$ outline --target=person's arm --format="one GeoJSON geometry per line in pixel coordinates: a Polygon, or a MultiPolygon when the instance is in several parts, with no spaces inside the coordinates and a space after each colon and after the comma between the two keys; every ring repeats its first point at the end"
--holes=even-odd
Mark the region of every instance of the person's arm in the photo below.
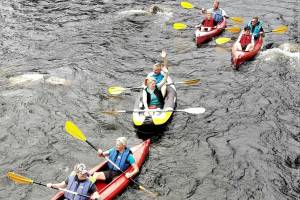
{"type": "Polygon", "coordinates": [[[164,68],[167,68],[168,70],[168,65],[167,67],[168,62],[166,49],[163,49],[161,53],[161,55],[163,62],[164,68]]]}
{"type": "Polygon", "coordinates": [[[134,170],[131,172],[126,173],[125,176],[128,178],[130,178],[135,175],[139,172],[139,169],[135,161],[133,154],[130,154],[128,158],[129,163],[130,163],[134,170]]]}
{"type": "Polygon", "coordinates": [[[103,150],[99,148],[98,151],[98,156],[100,157],[104,157],[109,156],[110,152],[111,149],[108,150],[103,152],[103,150]]]}
{"type": "Polygon", "coordinates": [[[162,69],[164,73],[164,77],[162,81],[156,85],[158,89],[162,89],[160,88],[167,82],[168,76],[169,72],[168,74],[168,69],[164,68],[162,69]]]}
{"type": "Polygon", "coordinates": [[[147,97],[147,93],[144,89],[143,92],[143,104],[146,111],[150,110],[149,109],[148,106],[147,97]]]}
{"type": "Polygon", "coordinates": [[[205,21],[205,19],[203,19],[201,23],[201,26],[203,26],[205,21]]]}
{"type": "Polygon", "coordinates": [[[248,50],[251,51],[254,49],[255,43],[254,37],[252,35],[251,40],[251,48],[248,50]]]}
{"type": "Polygon", "coordinates": [[[221,8],[222,12],[222,16],[226,18],[227,20],[229,17],[226,12],[222,9],[221,8]]]}
{"type": "Polygon", "coordinates": [[[60,188],[63,189],[67,187],[67,185],[65,181],[60,182],[62,183],[51,184],[53,183],[48,183],[47,186],[49,188],[58,188],[56,189],[60,188]]]}
{"type": "Polygon", "coordinates": [[[240,42],[240,40],[243,34],[243,31],[242,31],[239,36],[237,40],[237,42],[240,42]]]}

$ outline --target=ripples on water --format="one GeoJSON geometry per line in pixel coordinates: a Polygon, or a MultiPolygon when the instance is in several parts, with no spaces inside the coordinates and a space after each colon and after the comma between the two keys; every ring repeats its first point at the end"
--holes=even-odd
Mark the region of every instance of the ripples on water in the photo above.
{"type": "MultiPolygon", "coordinates": [[[[168,48],[171,75],[175,81],[197,78],[203,79],[200,87],[178,87],[178,108],[204,106],[207,111],[204,115],[194,116],[182,113],[177,113],[165,132],[154,137],[150,155],[137,179],[149,188],[162,194],[161,199],[268,199],[272,200],[299,199],[300,188],[299,181],[300,153],[299,149],[300,131],[299,53],[293,53],[276,48],[264,52],[253,61],[242,66],[238,72],[230,69],[230,51],[226,50],[231,44],[216,48],[213,41],[197,49],[192,40],[193,31],[176,32],[170,28],[173,21],[183,22],[193,26],[200,21],[199,11],[180,9],[178,1],[154,2],[164,7],[168,12],[152,16],[141,11],[151,4],[147,1],[12,1],[2,0],[0,6],[1,45],[0,56],[0,124],[1,129],[0,162],[1,169],[0,196],[4,199],[50,199],[55,192],[43,187],[16,185],[5,178],[5,172],[12,170],[42,182],[62,181],[70,172],[74,164],[80,161],[92,166],[98,162],[94,153],[88,146],[69,137],[63,129],[65,120],[73,120],[87,136],[91,142],[106,149],[114,145],[114,139],[122,135],[127,136],[131,145],[141,143],[131,124],[131,116],[121,115],[116,117],[100,114],[101,110],[132,108],[137,93],[128,93],[116,98],[109,97],[105,92],[106,88],[113,85],[130,86],[138,86],[151,68],[152,64],[160,59],[159,54],[162,48],[168,48]]],[[[289,25],[289,33],[282,35],[268,34],[265,39],[266,43],[273,42],[279,45],[286,42],[299,43],[298,21],[295,17],[299,12],[298,1],[250,1],[223,1],[222,5],[229,15],[244,16],[247,21],[254,15],[262,16],[266,29],[272,29],[281,24],[289,25]],[[248,9],[244,10],[246,4],[248,9]]],[[[118,199],[151,199],[146,194],[130,186],[118,199]]],[[[193,4],[205,7],[211,6],[211,2],[202,2],[192,1],[193,4]]],[[[224,37],[233,36],[225,31],[224,37]]]]}

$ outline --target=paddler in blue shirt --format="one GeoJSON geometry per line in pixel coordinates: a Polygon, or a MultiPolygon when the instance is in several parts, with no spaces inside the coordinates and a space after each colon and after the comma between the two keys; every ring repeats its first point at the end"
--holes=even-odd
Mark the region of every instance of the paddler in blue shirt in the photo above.
{"type": "MultiPolygon", "coordinates": [[[[139,172],[139,169],[135,161],[135,159],[131,151],[127,146],[127,139],[124,137],[120,137],[116,139],[116,145],[115,147],[103,152],[102,149],[98,149],[98,154],[100,157],[109,156],[109,160],[110,160],[116,165],[124,172],[128,169],[128,167],[132,166],[134,170],[131,172],[127,172],[125,175],[126,178],[130,178],[139,172]]],[[[109,162],[108,163],[108,169],[105,171],[100,172],[96,172],[92,175],[96,180],[100,180],[104,181],[108,183],[112,181],[114,177],[119,176],[122,172],[109,162]]]]}
{"type": "Polygon", "coordinates": [[[226,13],[223,9],[219,8],[219,1],[215,0],[213,3],[213,8],[207,10],[207,11],[204,9],[202,9],[202,12],[205,13],[208,11],[210,11],[213,15],[214,20],[218,23],[222,22],[223,18],[223,17],[228,18],[229,18],[226,13]]]}
{"type": "MultiPolygon", "coordinates": [[[[161,63],[157,63],[153,65],[153,71],[148,74],[147,77],[147,78],[151,77],[155,79],[157,85],[158,84],[164,79],[164,72],[161,70],[167,69],[167,53],[165,49],[163,49],[161,53],[161,55],[163,62],[161,63]]],[[[161,92],[163,96],[163,98],[166,94],[166,85],[164,84],[163,83],[160,87],[161,92]]]]}
{"type": "Polygon", "coordinates": [[[256,41],[259,37],[261,33],[262,35],[264,31],[262,27],[263,26],[263,22],[258,20],[258,17],[253,17],[251,21],[249,21],[247,25],[244,27],[249,27],[250,31],[256,41]]]}

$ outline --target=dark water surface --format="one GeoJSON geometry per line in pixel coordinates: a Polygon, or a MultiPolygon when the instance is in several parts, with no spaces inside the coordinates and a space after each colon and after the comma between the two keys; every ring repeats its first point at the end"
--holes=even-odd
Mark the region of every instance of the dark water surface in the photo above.
{"type": "MultiPolygon", "coordinates": [[[[131,121],[131,115],[110,116],[102,114],[100,110],[121,109],[131,109],[138,93],[127,93],[117,98],[111,98],[106,93],[106,89],[111,85],[130,86],[139,86],[154,63],[159,60],[159,55],[162,48],[167,48],[171,65],[170,72],[174,81],[181,81],[187,79],[202,78],[202,85],[194,87],[178,87],[178,108],[184,108],[202,106],[207,110],[205,114],[195,116],[182,113],[177,113],[165,132],[153,138],[150,154],[137,179],[151,190],[162,193],[159,199],[228,200],[260,199],[273,200],[300,199],[300,83],[299,50],[293,53],[289,51],[276,48],[262,52],[255,60],[242,66],[239,71],[233,71],[230,66],[230,51],[227,50],[233,43],[216,48],[215,43],[211,42],[201,48],[196,48],[192,40],[193,30],[179,32],[171,29],[171,22],[183,22],[193,26],[201,20],[198,10],[185,10],[179,7],[179,1],[81,0],[66,1],[62,0],[2,0],[0,4],[0,172],[0,199],[19,200],[29,200],[50,199],[56,191],[34,185],[17,185],[6,178],[6,172],[12,170],[41,182],[60,182],[70,173],[74,164],[81,161],[92,167],[100,161],[90,147],[70,137],[64,130],[65,120],[72,120],[79,126],[92,143],[106,149],[114,145],[114,140],[121,135],[129,138],[129,145],[135,145],[142,141],[136,134],[131,121]],[[153,16],[140,11],[154,3],[161,5],[166,11],[153,16]]],[[[271,30],[280,24],[289,25],[289,32],[283,35],[267,34],[265,38],[266,43],[274,42],[277,46],[284,43],[299,44],[299,1],[253,1],[235,1],[223,0],[221,4],[230,16],[243,16],[247,21],[253,16],[259,15],[264,22],[266,30],[271,30]]],[[[152,199],[144,193],[131,186],[118,199],[152,199]]],[[[206,1],[190,1],[200,7],[210,7],[213,3],[206,1]]],[[[224,32],[222,37],[231,37],[232,33],[224,32]]]]}

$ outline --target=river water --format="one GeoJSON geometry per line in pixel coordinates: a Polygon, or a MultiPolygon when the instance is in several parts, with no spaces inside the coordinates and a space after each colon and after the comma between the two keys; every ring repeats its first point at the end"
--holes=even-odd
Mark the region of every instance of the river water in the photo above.
{"type": "MultiPolygon", "coordinates": [[[[160,60],[161,48],[167,48],[171,75],[174,81],[198,78],[202,81],[201,85],[190,87],[178,85],[178,109],[201,106],[207,108],[203,115],[191,115],[184,113],[176,113],[167,130],[152,137],[152,143],[150,153],[137,179],[150,190],[161,194],[158,199],[229,200],[260,199],[273,200],[300,199],[300,89],[299,46],[293,52],[277,47],[284,43],[290,43],[288,47],[299,44],[299,0],[235,1],[224,0],[220,4],[230,16],[241,16],[247,20],[258,15],[264,22],[264,30],[271,30],[282,24],[289,26],[289,30],[285,35],[266,34],[265,43],[274,43],[274,48],[261,52],[254,61],[245,64],[236,72],[230,66],[230,43],[217,48],[213,41],[199,48],[193,44],[193,30],[176,31],[171,28],[172,22],[183,22],[192,26],[200,22],[199,11],[181,9],[179,1],[87,0],[2,0],[0,4],[0,142],[0,199],[19,200],[31,200],[50,199],[56,191],[35,185],[17,185],[6,178],[6,173],[11,170],[41,182],[60,182],[69,174],[75,163],[84,162],[90,167],[96,165],[100,160],[89,146],[69,136],[64,130],[64,122],[69,119],[76,123],[92,143],[104,149],[110,148],[118,136],[127,136],[131,146],[142,142],[132,125],[131,116],[126,114],[115,116],[105,115],[100,111],[115,109],[131,109],[138,93],[131,92],[112,98],[106,93],[106,89],[113,85],[137,87],[142,82],[154,63],[160,60]],[[142,10],[155,3],[165,11],[153,16],[142,10]]],[[[148,195],[131,185],[118,199],[152,199],[148,195]]],[[[200,7],[212,7],[211,1],[190,1],[200,7]]],[[[238,36],[224,31],[223,37],[238,36]]]]}

